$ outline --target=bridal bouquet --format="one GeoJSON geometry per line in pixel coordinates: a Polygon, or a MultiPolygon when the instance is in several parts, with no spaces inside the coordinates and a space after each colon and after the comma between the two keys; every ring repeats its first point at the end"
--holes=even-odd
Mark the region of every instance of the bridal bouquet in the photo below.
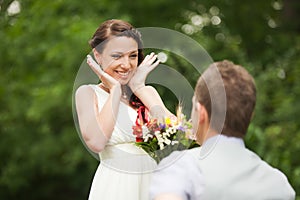
{"type": "Polygon", "coordinates": [[[180,106],[177,111],[177,117],[168,117],[164,119],[148,118],[147,115],[138,115],[137,121],[135,126],[133,126],[133,132],[136,137],[136,145],[140,147],[145,151],[158,163],[165,157],[174,152],[172,151],[189,149],[198,146],[193,137],[192,136],[192,126],[191,121],[186,119],[186,116],[182,112],[180,106]]]}

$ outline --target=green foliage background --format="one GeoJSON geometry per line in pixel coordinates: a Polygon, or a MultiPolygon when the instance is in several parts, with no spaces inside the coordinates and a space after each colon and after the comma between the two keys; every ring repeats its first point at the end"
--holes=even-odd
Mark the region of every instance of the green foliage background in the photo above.
{"type": "MultiPolygon", "coordinates": [[[[19,0],[22,9],[17,13],[7,12],[13,0],[0,0],[0,153],[0,199],[87,199],[89,189],[98,161],[85,149],[76,131],[72,114],[72,90],[77,71],[90,50],[87,43],[98,25],[106,19],[117,18],[127,20],[137,27],[163,27],[183,32],[196,40],[205,48],[215,61],[225,59],[229,59],[246,67],[255,78],[258,90],[258,101],[254,119],[249,129],[246,141],[247,146],[272,165],[283,171],[298,194],[300,190],[300,122],[300,40],[299,36],[300,26],[300,2],[296,0],[227,0],[223,1],[211,0],[189,0],[131,1],[89,0],[85,1],[69,0],[47,0],[43,1],[19,0]]],[[[170,54],[168,64],[190,78],[191,84],[195,84],[198,76],[193,73],[184,60],[170,54]]],[[[174,108],[174,99],[170,97],[170,92],[163,88],[158,89],[169,108],[174,108]]]]}

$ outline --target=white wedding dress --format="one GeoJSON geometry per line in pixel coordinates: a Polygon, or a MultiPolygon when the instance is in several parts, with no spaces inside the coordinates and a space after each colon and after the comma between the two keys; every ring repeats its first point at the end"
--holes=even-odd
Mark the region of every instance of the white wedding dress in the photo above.
{"type": "MultiPolygon", "coordinates": [[[[145,200],[149,199],[149,191],[151,172],[156,168],[156,162],[145,152],[134,144],[135,140],[133,133],[132,127],[134,124],[138,113],[132,108],[121,101],[119,108],[119,111],[115,127],[111,137],[104,150],[99,153],[100,163],[94,176],[89,196],[89,200],[145,200]]],[[[96,85],[90,85],[94,90],[97,97],[99,110],[101,110],[109,94],[96,85]]]]}

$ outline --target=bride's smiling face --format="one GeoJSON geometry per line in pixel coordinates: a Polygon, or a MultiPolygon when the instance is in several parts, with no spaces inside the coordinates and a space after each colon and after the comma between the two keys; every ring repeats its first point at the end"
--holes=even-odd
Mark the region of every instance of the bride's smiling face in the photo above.
{"type": "Polygon", "coordinates": [[[120,36],[118,37],[114,37],[109,40],[105,45],[104,50],[100,53],[94,49],[94,53],[95,57],[98,62],[102,67],[104,71],[118,81],[123,85],[127,84],[133,75],[137,67],[138,63],[138,45],[136,41],[132,38],[124,36],[120,36]]]}

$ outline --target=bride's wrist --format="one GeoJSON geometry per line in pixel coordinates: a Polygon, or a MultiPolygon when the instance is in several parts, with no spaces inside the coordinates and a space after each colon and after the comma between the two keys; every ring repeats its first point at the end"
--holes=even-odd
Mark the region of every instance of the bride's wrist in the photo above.
{"type": "Polygon", "coordinates": [[[122,92],[121,85],[114,85],[110,90],[110,92],[116,94],[121,97],[122,92]]]}
{"type": "Polygon", "coordinates": [[[130,87],[131,91],[135,94],[136,92],[145,87],[145,84],[139,84],[141,85],[131,86],[130,87]]]}

